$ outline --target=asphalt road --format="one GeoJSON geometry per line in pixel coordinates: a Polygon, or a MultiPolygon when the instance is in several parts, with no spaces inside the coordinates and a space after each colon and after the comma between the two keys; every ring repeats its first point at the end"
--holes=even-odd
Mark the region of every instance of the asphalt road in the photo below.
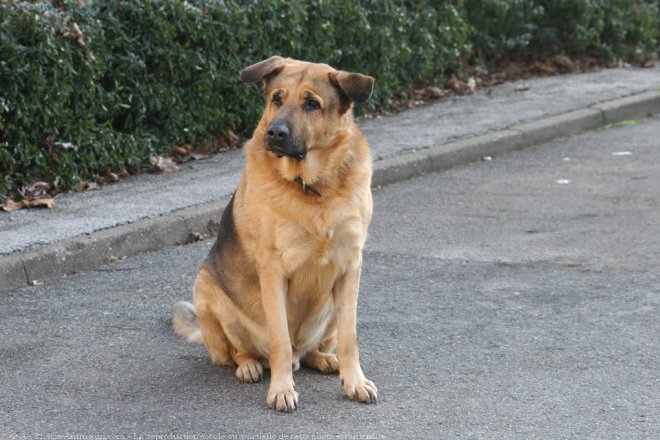
{"type": "Polygon", "coordinates": [[[378,406],[353,404],[343,396],[338,379],[303,369],[294,375],[301,401],[296,414],[277,414],[264,405],[268,382],[246,386],[237,382],[231,369],[212,366],[204,348],[189,344],[169,331],[170,308],[177,300],[189,298],[195,267],[211,245],[210,241],[137,256],[92,271],[0,295],[0,438],[107,439],[182,440],[248,438],[258,439],[583,438],[660,438],[659,340],[660,258],[660,118],[637,124],[605,129],[375,190],[375,213],[365,257],[358,321],[363,369],[379,388],[378,406]]]}

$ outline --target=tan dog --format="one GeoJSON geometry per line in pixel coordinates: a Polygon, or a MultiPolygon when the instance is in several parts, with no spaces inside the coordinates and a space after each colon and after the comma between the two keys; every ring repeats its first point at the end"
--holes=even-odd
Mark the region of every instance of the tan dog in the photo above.
{"type": "Polygon", "coordinates": [[[275,56],[241,70],[241,80],[247,83],[264,82],[268,103],[252,138],[244,147],[248,163],[235,193],[223,214],[217,239],[205,260],[201,263],[193,294],[193,304],[180,301],[175,308],[173,323],[175,331],[192,341],[204,343],[216,365],[238,365],[236,376],[244,383],[258,382],[262,379],[264,366],[271,369],[271,381],[267,397],[268,406],[280,411],[291,411],[297,408],[298,394],[294,389],[293,372],[301,364],[328,373],[339,373],[345,391],[350,399],[366,403],[377,402],[377,388],[364,375],[359,362],[356,329],[356,313],[363,247],[372,213],[370,148],[353,120],[352,103],[364,103],[372,93],[374,79],[368,76],[336,70],[326,64],[314,64],[275,56]]]}

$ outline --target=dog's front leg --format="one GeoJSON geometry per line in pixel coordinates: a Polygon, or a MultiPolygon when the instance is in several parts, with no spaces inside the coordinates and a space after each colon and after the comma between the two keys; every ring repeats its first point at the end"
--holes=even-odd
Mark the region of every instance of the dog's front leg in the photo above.
{"type": "Polygon", "coordinates": [[[267,397],[268,406],[279,411],[291,412],[297,408],[298,394],[294,389],[292,366],[292,349],[289,335],[286,305],[286,285],[283,273],[278,264],[271,262],[260,266],[259,272],[262,300],[266,316],[269,335],[269,361],[271,372],[271,381],[267,397]]]}
{"type": "Polygon", "coordinates": [[[338,279],[333,288],[333,297],[335,306],[336,322],[338,334],[337,356],[339,364],[339,373],[344,390],[349,398],[364,403],[377,403],[377,389],[373,382],[367,379],[364,375],[360,365],[357,338],[357,302],[360,278],[361,264],[357,264],[349,268],[347,272],[338,279]]]}

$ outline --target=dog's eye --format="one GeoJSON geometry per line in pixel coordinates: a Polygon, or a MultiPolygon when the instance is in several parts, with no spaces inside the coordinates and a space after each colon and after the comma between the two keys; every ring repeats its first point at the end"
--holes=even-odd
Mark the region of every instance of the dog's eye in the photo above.
{"type": "Polygon", "coordinates": [[[282,104],[281,96],[278,94],[274,94],[276,95],[273,95],[272,101],[275,106],[280,107],[282,104]]]}
{"type": "Polygon", "coordinates": [[[313,110],[317,110],[321,108],[319,102],[313,99],[307,99],[304,104],[305,109],[309,111],[313,110]]]}

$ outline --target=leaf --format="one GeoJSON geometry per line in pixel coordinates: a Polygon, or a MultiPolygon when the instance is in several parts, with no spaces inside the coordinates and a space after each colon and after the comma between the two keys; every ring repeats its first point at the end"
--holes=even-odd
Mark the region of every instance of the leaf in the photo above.
{"type": "Polygon", "coordinates": [[[116,182],[119,180],[119,176],[115,173],[110,171],[111,170],[106,170],[104,174],[104,180],[107,182],[116,182]]]}
{"type": "Polygon", "coordinates": [[[226,135],[227,142],[230,147],[235,147],[239,142],[239,138],[232,129],[227,129],[227,137],[226,135]]]}
{"type": "Polygon", "coordinates": [[[191,154],[192,158],[196,160],[206,159],[210,157],[213,153],[213,147],[211,143],[203,140],[200,144],[191,154]]]}
{"type": "Polygon", "coordinates": [[[220,228],[220,223],[219,221],[215,219],[210,219],[207,225],[207,229],[210,234],[215,235],[217,234],[220,228]]]}
{"type": "Polygon", "coordinates": [[[20,202],[14,202],[11,198],[7,198],[5,202],[2,206],[2,209],[7,212],[13,212],[19,210],[24,206],[22,201],[20,202]]]}
{"type": "Polygon", "coordinates": [[[29,208],[44,208],[52,209],[56,207],[55,203],[53,198],[43,198],[39,199],[26,201],[24,201],[24,205],[29,208]]]}
{"type": "Polygon", "coordinates": [[[46,208],[51,209],[56,207],[55,203],[53,198],[41,198],[32,200],[24,199],[19,202],[15,202],[11,199],[7,199],[3,205],[2,204],[2,209],[7,212],[11,212],[19,210],[23,208],[46,208]]]}
{"type": "Polygon", "coordinates": [[[534,69],[543,74],[552,75],[554,75],[557,71],[557,69],[547,61],[546,61],[542,63],[537,63],[534,65],[534,69]]]}
{"type": "Polygon", "coordinates": [[[462,95],[473,93],[469,85],[453,77],[445,81],[445,86],[451,89],[455,92],[462,95]]]}
{"type": "Polygon", "coordinates": [[[178,167],[172,158],[161,156],[156,156],[152,155],[150,157],[151,171],[154,172],[159,173],[163,172],[167,173],[177,171],[178,167]]]}
{"type": "Polygon", "coordinates": [[[477,83],[476,79],[474,77],[470,77],[466,83],[471,92],[474,92],[475,88],[476,90],[477,83]]]}
{"type": "Polygon", "coordinates": [[[189,156],[193,149],[190,144],[185,144],[183,145],[176,145],[172,146],[170,153],[173,159],[178,162],[184,162],[191,159],[189,156]]]}
{"type": "Polygon", "coordinates": [[[42,198],[46,193],[49,186],[47,182],[42,181],[38,181],[28,185],[23,186],[19,191],[21,195],[24,199],[33,199],[42,198]]]}
{"type": "Polygon", "coordinates": [[[556,66],[561,70],[567,72],[574,72],[576,69],[574,62],[567,56],[563,54],[559,54],[551,59],[552,63],[556,66]]]}
{"type": "Polygon", "coordinates": [[[191,244],[202,240],[207,237],[206,236],[206,235],[197,231],[193,230],[192,229],[189,233],[189,234],[184,243],[185,244],[191,244]]]}
{"type": "Polygon", "coordinates": [[[78,192],[94,190],[98,189],[98,183],[96,182],[90,182],[82,180],[76,184],[75,188],[74,188],[76,192],[78,192]]]}
{"type": "Polygon", "coordinates": [[[188,144],[180,145],[181,146],[174,145],[170,152],[173,160],[178,163],[186,162],[192,160],[200,160],[205,159],[211,156],[213,152],[213,149],[211,144],[207,142],[202,142],[194,151],[192,145],[188,144]]]}
{"type": "Polygon", "coordinates": [[[435,86],[429,86],[419,91],[419,97],[423,100],[440,99],[448,93],[447,91],[435,86]]]}

